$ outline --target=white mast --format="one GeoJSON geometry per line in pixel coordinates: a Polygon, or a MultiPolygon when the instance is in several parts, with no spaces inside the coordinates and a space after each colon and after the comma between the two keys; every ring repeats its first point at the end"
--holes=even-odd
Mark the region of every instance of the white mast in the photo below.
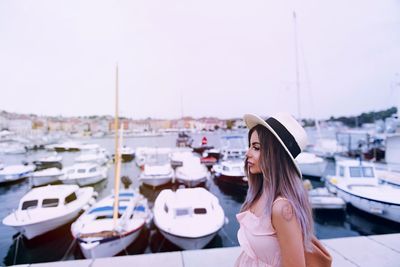
{"type": "Polygon", "coordinates": [[[118,75],[118,63],[116,66],[116,87],[115,110],[115,117],[114,121],[115,137],[115,161],[114,184],[114,205],[113,212],[114,230],[117,226],[117,222],[119,210],[119,194],[120,174],[120,169],[121,165],[120,158],[119,144],[120,146],[118,130],[119,128],[119,113],[118,115],[119,107],[119,98],[118,75]]]}
{"type": "Polygon", "coordinates": [[[297,32],[296,13],[297,12],[293,11],[294,32],[295,42],[295,62],[296,78],[297,98],[297,104],[298,120],[301,120],[301,110],[300,91],[300,75],[299,71],[298,54],[298,47],[297,32]]]}

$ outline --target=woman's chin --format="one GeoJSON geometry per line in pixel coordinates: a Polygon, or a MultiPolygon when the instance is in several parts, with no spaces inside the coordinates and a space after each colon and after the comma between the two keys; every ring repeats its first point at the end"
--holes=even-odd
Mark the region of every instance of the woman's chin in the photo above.
{"type": "Polygon", "coordinates": [[[254,174],[259,174],[262,172],[257,170],[252,170],[251,166],[249,169],[250,174],[256,175],[254,174]]]}

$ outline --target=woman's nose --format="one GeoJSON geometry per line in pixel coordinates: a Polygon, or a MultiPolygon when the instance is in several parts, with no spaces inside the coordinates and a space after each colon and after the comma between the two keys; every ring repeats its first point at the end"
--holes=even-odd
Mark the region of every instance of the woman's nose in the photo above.
{"type": "Polygon", "coordinates": [[[249,148],[246,152],[245,156],[248,158],[250,155],[250,150],[249,148]]]}

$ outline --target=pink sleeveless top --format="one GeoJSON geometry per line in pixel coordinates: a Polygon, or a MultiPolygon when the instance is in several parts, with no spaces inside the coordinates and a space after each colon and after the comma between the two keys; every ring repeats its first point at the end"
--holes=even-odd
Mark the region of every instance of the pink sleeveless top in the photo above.
{"type": "MultiPolygon", "coordinates": [[[[242,249],[242,251],[235,264],[235,267],[270,267],[281,266],[281,260],[280,249],[275,230],[272,225],[271,217],[265,215],[258,217],[249,210],[247,210],[236,215],[238,222],[239,220],[240,227],[237,235],[239,243],[242,249]]],[[[284,199],[279,197],[274,202],[274,203],[279,200],[284,199]]]]}

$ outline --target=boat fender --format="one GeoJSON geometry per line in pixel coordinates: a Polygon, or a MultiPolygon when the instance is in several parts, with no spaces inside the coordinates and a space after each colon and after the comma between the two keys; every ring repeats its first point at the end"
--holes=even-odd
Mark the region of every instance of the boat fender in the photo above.
{"type": "Polygon", "coordinates": [[[92,197],[89,201],[90,206],[94,205],[96,202],[97,201],[93,198],[92,197]]]}
{"type": "Polygon", "coordinates": [[[98,193],[97,191],[93,191],[93,192],[92,196],[96,198],[97,198],[99,194],[98,193]]]}
{"type": "Polygon", "coordinates": [[[225,217],[224,223],[227,224],[229,224],[229,218],[227,217],[225,217]]]}

